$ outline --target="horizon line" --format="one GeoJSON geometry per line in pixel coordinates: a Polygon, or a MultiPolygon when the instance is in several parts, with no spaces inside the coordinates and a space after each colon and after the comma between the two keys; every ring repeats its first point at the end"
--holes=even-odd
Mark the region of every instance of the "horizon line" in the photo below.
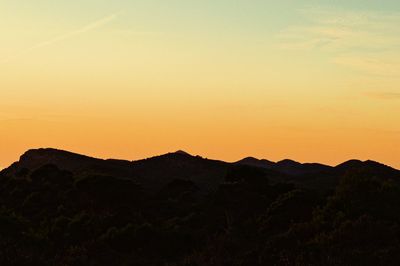
{"type": "MultiPolygon", "coordinates": [[[[324,165],[330,167],[336,167],[347,162],[352,161],[369,162],[367,161],[375,162],[400,171],[400,169],[398,169],[393,166],[371,159],[363,160],[355,158],[344,160],[342,162],[335,165],[324,163],[316,162],[318,161],[310,162],[311,161],[306,162],[295,160],[288,158],[276,161],[263,158],[259,158],[252,156],[246,156],[239,159],[233,161],[207,157],[197,154],[193,154],[182,149],[177,150],[164,153],[157,154],[147,157],[132,160],[124,158],[118,158],[104,157],[92,155],[89,155],[82,153],[64,149],[48,147],[44,148],[36,148],[28,149],[20,155],[19,159],[25,154],[31,151],[48,150],[63,152],[69,153],[80,156],[88,157],[93,159],[104,160],[104,161],[109,160],[118,160],[130,162],[134,162],[153,158],[161,156],[170,154],[183,153],[187,154],[189,156],[196,157],[198,156],[204,159],[211,160],[219,161],[231,164],[237,163],[244,159],[253,158],[260,161],[262,160],[266,160],[272,163],[278,163],[287,160],[302,164],[319,164],[324,165]]],[[[4,168],[0,167],[0,172],[8,168],[15,163],[20,160],[16,160],[8,166],[4,168]]]]}

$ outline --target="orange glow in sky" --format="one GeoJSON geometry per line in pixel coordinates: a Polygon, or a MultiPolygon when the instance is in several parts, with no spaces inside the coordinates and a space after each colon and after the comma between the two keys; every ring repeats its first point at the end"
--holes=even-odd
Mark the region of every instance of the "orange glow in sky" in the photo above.
{"type": "Polygon", "coordinates": [[[350,1],[332,8],[329,1],[320,1],[317,7],[314,1],[253,1],[194,1],[126,1],[120,0],[112,1],[7,1],[0,2],[0,168],[7,167],[29,148],[54,147],[103,158],[139,159],[181,149],[210,158],[233,161],[249,156],[274,160],[289,158],[303,162],[320,162],[334,165],[349,159],[371,159],[400,168],[400,47],[400,3],[390,0],[384,8],[371,2],[350,1]]]}

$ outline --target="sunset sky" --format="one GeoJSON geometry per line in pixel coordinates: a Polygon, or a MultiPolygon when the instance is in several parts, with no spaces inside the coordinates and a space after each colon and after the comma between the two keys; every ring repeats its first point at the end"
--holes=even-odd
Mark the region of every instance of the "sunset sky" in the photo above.
{"type": "Polygon", "coordinates": [[[167,0],[0,0],[0,168],[6,167],[29,148],[54,147],[103,158],[138,159],[181,149],[210,158],[234,161],[250,155],[275,161],[288,158],[304,162],[316,161],[333,165],[352,158],[376,160],[400,168],[400,1],[396,0],[279,0],[167,0]]]}

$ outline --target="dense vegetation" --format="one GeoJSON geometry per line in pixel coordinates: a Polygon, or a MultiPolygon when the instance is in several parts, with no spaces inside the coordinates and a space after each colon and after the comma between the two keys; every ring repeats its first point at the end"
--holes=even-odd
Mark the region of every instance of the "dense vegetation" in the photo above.
{"type": "Polygon", "coordinates": [[[139,184],[129,179],[112,176],[85,174],[76,175],[50,163],[34,170],[21,169],[14,177],[3,173],[0,177],[0,265],[163,265],[167,266],[238,265],[400,265],[400,187],[398,180],[377,175],[359,168],[348,171],[341,177],[338,185],[329,189],[306,188],[289,183],[271,182],[268,173],[256,167],[233,165],[229,167],[224,181],[214,190],[208,193],[200,193],[196,183],[187,179],[174,179],[154,193],[145,192],[139,184]]]}

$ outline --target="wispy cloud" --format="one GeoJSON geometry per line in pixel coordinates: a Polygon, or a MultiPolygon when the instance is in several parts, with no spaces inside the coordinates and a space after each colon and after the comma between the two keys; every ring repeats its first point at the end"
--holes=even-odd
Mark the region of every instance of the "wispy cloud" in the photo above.
{"type": "Polygon", "coordinates": [[[400,77],[400,57],[399,53],[400,41],[400,12],[353,11],[331,9],[313,8],[298,11],[306,18],[302,24],[290,26],[279,33],[278,38],[279,47],[286,50],[313,51],[319,51],[331,58],[331,62],[338,65],[356,70],[367,75],[371,75],[396,77],[400,77]]]}
{"type": "Polygon", "coordinates": [[[305,18],[303,25],[292,26],[285,29],[278,36],[281,47],[287,49],[313,49],[322,48],[333,51],[353,49],[368,49],[372,50],[377,49],[384,49],[399,45],[400,41],[400,13],[393,13],[358,11],[348,11],[332,9],[325,9],[316,8],[312,9],[306,9],[299,11],[305,18]]]}
{"type": "Polygon", "coordinates": [[[107,24],[116,19],[120,12],[117,12],[90,23],[78,29],[61,35],[54,38],[37,44],[22,50],[14,54],[0,60],[1,63],[6,63],[13,59],[27,54],[35,50],[50,46],[63,41],[85,33],[94,30],[103,26],[107,24]]]}

